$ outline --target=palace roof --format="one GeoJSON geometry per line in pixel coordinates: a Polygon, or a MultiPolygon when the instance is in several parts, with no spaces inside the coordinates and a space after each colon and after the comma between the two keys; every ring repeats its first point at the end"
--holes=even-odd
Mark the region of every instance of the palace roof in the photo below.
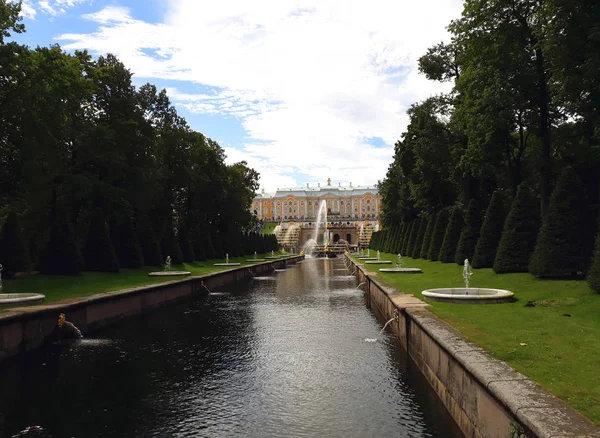
{"type": "Polygon", "coordinates": [[[378,190],[377,185],[365,186],[342,186],[341,184],[337,186],[333,186],[329,184],[324,186],[310,187],[307,183],[307,187],[278,188],[276,192],[272,193],[257,193],[254,199],[282,199],[291,196],[298,198],[312,198],[335,197],[347,197],[362,196],[366,194],[370,194],[374,196],[378,195],[378,190]]]}

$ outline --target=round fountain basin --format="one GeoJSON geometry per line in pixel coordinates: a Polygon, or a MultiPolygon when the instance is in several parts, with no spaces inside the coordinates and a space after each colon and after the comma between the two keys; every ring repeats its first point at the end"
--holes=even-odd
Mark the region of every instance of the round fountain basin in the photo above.
{"type": "Polygon", "coordinates": [[[25,304],[32,304],[44,301],[45,295],[41,294],[29,293],[15,293],[13,294],[0,294],[0,306],[11,306],[25,304]]]}
{"type": "Polygon", "coordinates": [[[421,273],[423,272],[421,268],[383,268],[379,269],[380,272],[389,273],[400,273],[409,274],[421,273]]]}
{"type": "Polygon", "coordinates": [[[366,261],[365,264],[389,264],[393,263],[391,261],[381,260],[375,260],[373,261],[366,261]]]}
{"type": "Polygon", "coordinates": [[[215,263],[214,266],[239,266],[242,264],[238,263],[215,263]]]}
{"type": "Polygon", "coordinates": [[[169,277],[184,276],[191,275],[191,272],[187,271],[159,271],[155,272],[151,272],[147,275],[157,277],[169,277]]]}
{"type": "Polygon", "coordinates": [[[506,290],[486,288],[463,288],[440,288],[425,290],[422,293],[426,300],[432,301],[458,303],[459,304],[493,304],[509,302],[513,301],[514,293],[506,290]]]}
{"type": "Polygon", "coordinates": [[[247,259],[246,262],[261,262],[266,261],[266,259],[247,259]]]}

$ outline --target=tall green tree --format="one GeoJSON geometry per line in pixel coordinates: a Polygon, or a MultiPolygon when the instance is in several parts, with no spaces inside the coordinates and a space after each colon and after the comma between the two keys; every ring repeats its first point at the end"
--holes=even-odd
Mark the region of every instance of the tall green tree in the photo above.
{"type": "Polygon", "coordinates": [[[455,262],[459,265],[463,266],[465,258],[473,262],[473,257],[479,236],[481,225],[481,216],[477,204],[475,200],[470,200],[465,216],[465,223],[459,238],[455,256],[455,262]]]}
{"type": "Polygon", "coordinates": [[[460,205],[455,205],[452,209],[448,223],[444,235],[438,258],[444,263],[451,263],[455,261],[455,256],[462,229],[464,225],[464,219],[462,209],[460,205]]]}
{"type": "Polygon", "coordinates": [[[502,191],[496,191],[493,195],[487,209],[478,240],[475,249],[472,266],[475,268],[490,268],[493,266],[504,226],[507,210],[505,195],[502,191]]]}

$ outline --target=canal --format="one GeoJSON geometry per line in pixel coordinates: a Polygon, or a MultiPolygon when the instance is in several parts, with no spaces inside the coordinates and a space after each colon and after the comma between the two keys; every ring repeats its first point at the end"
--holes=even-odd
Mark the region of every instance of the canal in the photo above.
{"type": "Polygon", "coordinates": [[[383,323],[366,307],[364,297],[341,259],[307,259],[297,265],[264,277],[257,277],[244,284],[211,291],[210,295],[127,320],[87,336],[84,340],[69,346],[49,346],[0,366],[0,437],[32,436],[47,437],[271,437],[461,437],[460,432],[430,388],[392,335],[380,332],[383,323]]]}

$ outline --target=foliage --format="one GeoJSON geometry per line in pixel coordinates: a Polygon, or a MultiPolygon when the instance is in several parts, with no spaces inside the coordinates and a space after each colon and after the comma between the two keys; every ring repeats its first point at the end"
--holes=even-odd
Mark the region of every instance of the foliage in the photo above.
{"type": "Polygon", "coordinates": [[[481,226],[481,215],[475,200],[470,200],[465,217],[465,224],[462,230],[458,243],[455,256],[455,262],[459,265],[463,266],[465,258],[473,262],[473,256],[478,239],[481,226]]]}
{"type": "Polygon", "coordinates": [[[493,267],[495,273],[528,272],[529,260],[533,251],[536,241],[540,223],[540,216],[538,203],[530,187],[528,187],[522,184],[518,189],[517,195],[513,201],[510,209],[505,221],[501,238],[499,244],[493,267]]]}
{"type": "Polygon", "coordinates": [[[160,266],[164,263],[163,256],[159,242],[158,242],[156,234],[149,219],[143,217],[138,224],[136,230],[140,245],[142,249],[144,263],[148,266],[160,266]]]}
{"type": "Polygon", "coordinates": [[[429,220],[426,218],[421,218],[420,223],[415,240],[412,252],[410,255],[411,257],[416,259],[420,258],[421,250],[423,243],[427,226],[428,226],[429,220]]]}
{"type": "Polygon", "coordinates": [[[437,215],[435,224],[433,228],[430,240],[427,258],[432,261],[436,261],[439,259],[439,255],[440,251],[445,235],[449,220],[449,214],[447,209],[441,209],[437,215]]]}
{"type": "Polygon", "coordinates": [[[183,262],[188,263],[193,262],[196,258],[191,238],[188,232],[188,228],[186,227],[185,223],[182,222],[179,226],[177,234],[177,237],[180,248],[181,249],[183,262]]]}
{"type": "Polygon", "coordinates": [[[454,262],[458,243],[462,229],[464,225],[464,221],[462,209],[459,205],[455,205],[452,210],[448,224],[444,236],[438,259],[444,263],[450,263],[454,262]]]}
{"type": "Polygon", "coordinates": [[[580,277],[588,267],[593,247],[591,243],[595,234],[595,230],[589,230],[589,221],[585,219],[591,216],[587,197],[581,180],[573,168],[569,166],[562,171],[551,197],[547,212],[543,219],[536,246],[529,264],[529,271],[537,277],[580,277]]]}
{"type": "Polygon", "coordinates": [[[1,274],[3,278],[12,278],[16,273],[21,272],[28,271],[30,267],[29,255],[26,244],[23,237],[18,217],[15,212],[10,212],[4,223],[0,232],[0,263],[2,266],[1,274]]]}
{"type": "Polygon", "coordinates": [[[110,238],[108,225],[101,210],[97,209],[92,216],[88,233],[87,241],[82,251],[84,262],[85,270],[89,271],[112,272],[119,272],[119,262],[110,238]]]}
{"type": "Polygon", "coordinates": [[[406,250],[406,254],[410,257],[413,253],[414,249],[416,245],[417,236],[421,225],[421,220],[422,219],[418,218],[413,221],[413,223],[411,227],[411,233],[408,242],[408,246],[406,250]]]}
{"type": "Polygon", "coordinates": [[[589,270],[587,277],[587,281],[591,289],[600,294],[600,231],[596,237],[594,254],[593,255],[592,264],[589,270]]]}
{"type": "Polygon", "coordinates": [[[38,266],[39,270],[42,274],[55,275],[74,275],[79,273],[83,268],[84,262],[78,246],[76,242],[73,227],[66,212],[66,208],[59,202],[57,202],[51,213],[51,226],[49,232],[49,237],[40,255],[38,266]]]}
{"type": "Polygon", "coordinates": [[[493,266],[501,236],[507,212],[505,193],[497,190],[493,195],[486,211],[485,217],[481,228],[480,237],[478,238],[472,262],[473,268],[490,268],[493,266]]]}
{"type": "Polygon", "coordinates": [[[171,264],[178,265],[183,263],[183,257],[181,249],[177,238],[175,234],[175,229],[173,224],[169,219],[165,224],[160,245],[161,252],[164,258],[171,257],[171,264]]]}
{"type": "Polygon", "coordinates": [[[430,245],[433,232],[437,218],[438,214],[431,214],[427,222],[427,227],[424,235],[419,258],[423,259],[427,259],[430,245]]]}
{"type": "Polygon", "coordinates": [[[144,266],[143,252],[138,240],[131,218],[126,218],[119,222],[115,219],[111,220],[110,231],[111,240],[117,256],[120,267],[125,268],[140,268],[144,266]]]}

